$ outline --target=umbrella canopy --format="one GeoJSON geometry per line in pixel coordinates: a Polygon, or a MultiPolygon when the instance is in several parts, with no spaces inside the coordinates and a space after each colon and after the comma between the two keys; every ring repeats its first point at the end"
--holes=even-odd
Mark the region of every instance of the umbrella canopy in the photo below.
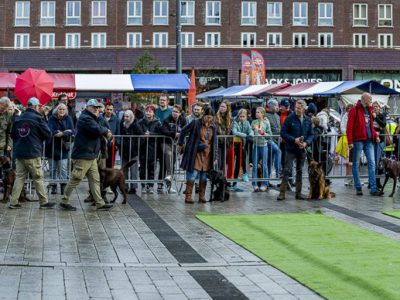
{"type": "Polygon", "coordinates": [[[52,97],[54,82],[53,78],[43,70],[29,68],[23,73],[17,77],[15,85],[14,93],[22,105],[26,106],[29,98],[34,97],[38,98],[43,105],[50,101],[52,97]]]}

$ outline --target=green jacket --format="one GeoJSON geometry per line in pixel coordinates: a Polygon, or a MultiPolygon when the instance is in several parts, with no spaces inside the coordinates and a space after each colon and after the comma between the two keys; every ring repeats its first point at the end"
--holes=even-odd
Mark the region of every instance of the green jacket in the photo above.
{"type": "Polygon", "coordinates": [[[257,119],[252,122],[251,126],[254,133],[254,145],[259,146],[267,146],[268,142],[271,137],[272,134],[270,124],[268,119],[263,119],[260,123],[257,119]],[[259,134],[258,129],[261,129],[264,133],[263,135],[259,134]]]}
{"type": "Polygon", "coordinates": [[[2,113],[4,114],[0,114],[0,150],[5,150],[7,146],[13,147],[12,146],[12,141],[10,136],[12,127],[12,115],[7,112],[2,113]]]}

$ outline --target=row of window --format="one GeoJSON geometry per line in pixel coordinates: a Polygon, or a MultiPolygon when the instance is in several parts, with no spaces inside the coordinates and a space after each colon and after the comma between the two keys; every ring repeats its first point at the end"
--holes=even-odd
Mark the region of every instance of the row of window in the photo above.
{"type": "MultiPolygon", "coordinates": [[[[91,33],[91,48],[107,48],[107,33],[101,32],[91,33]]],[[[153,48],[165,48],[169,46],[168,36],[168,32],[153,32],[153,48]]],[[[142,32],[127,32],[127,48],[142,48],[142,32]]],[[[206,32],[204,43],[205,47],[221,47],[221,34],[218,32],[206,32]]],[[[29,49],[30,41],[30,35],[26,33],[15,34],[14,45],[14,49],[29,49]]],[[[65,37],[65,48],[81,48],[81,37],[80,33],[67,33],[65,37]]],[[[40,36],[40,48],[44,49],[55,48],[55,33],[42,33],[40,36]]],[[[241,47],[256,47],[256,33],[241,33],[241,47]]],[[[293,33],[293,47],[308,47],[308,33],[293,33]]],[[[318,47],[333,47],[333,33],[318,33],[318,47]]],[[[271,32],[267,34],[267,46],[272,47],[282,47],[282,33],[275,33],[271,32]]],[[[353,47],[368,47],[368,34],[364,33],[353,34],[353,47]]],[[[385,48],[393,47],[393,34],[378,34],[378,47],[385,48]]],[[[194,32],[182,32],[182,47],[195,47],[194,32]]]]}
{"type": "MultiPolygon", "coordinates": [[[[169,25],[169,0],[153,0],[153,25],[169,25]]],[[[246,26],[257,26],[257,1],[241,1],[241,25],[246,26]]],[[[126,25],[142,25],[143,5],[143,0],[127,1],[127,6],[126,25]]],[[[81,1],[66,1],[65,8],[65,25],[76,26],[81,25],[81,1]]],[[[107,1],[91,1],[91,25],[107,25],[107,1]]],[[[56,22],[55,11],[56,13],[56,1],[41,1],[40,26],[55,26],[56,22]]],[[[205,25],[221,25],[221,1],[206,1],[205,14],[205,25]]],[[[272,2],[267,2],[267,25],[272,26],[283,26],[283,19],[282,2],[272,2]]],[[[16,1],[15,12],[15,26],[30,26],[30,1],[16,1]]],[[[292,22],[293,26],[308,26],[308,2],[293,2],[293,9],[292,22]]],[[[333,3],[323,2],[325,3],[318,3],[318,26],[333,26],[333,3]]],[[[361,3],[353,4],[353,26],[359,27],[368,26],[368,4],[361,3]]],[[[378,4],[378,26],[383,27],[389,27],[393,26],[393,8],[392,4],[378,4]]],[[[195,25],[195,1],[181,1],[181,21],[182,25],[195,25]]]]}

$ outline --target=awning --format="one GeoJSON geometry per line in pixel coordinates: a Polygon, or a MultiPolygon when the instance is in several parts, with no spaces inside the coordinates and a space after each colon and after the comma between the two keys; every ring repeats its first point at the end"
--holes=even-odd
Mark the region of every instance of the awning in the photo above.
{"type": "Polygon", "coordinates": [[[57,91],[66,91],[64,92],[71,91],[76,91],[75,76],[74,74],[63,74],[53,73],[49,73],[50,77],[52,77],[54,81],[54,90],[57,91]]]}
{"type": "Polygon", "coordinates": [[[315,96],[335,96],[343,94],[361,94],[364,92],[369,92],[373,94],[384,95],[389,95],[400,94],[395,90],[387,87],[375,81],[369,80],[359,80],[357,81],[347,81],[343,82],[338,86],[326,91],[320,93],[316,93],[315,96]]]}
{"type": "Polygon", "coordinates": [[[288,87],[280,91],[273,93],[274,96],[285,96],[287,97],[292,95],[293,94],[298,93],[307,89],[317,84],[318,83],[301,83],[291,86],[288,87]]]}
{"type": "Polygon", "coordinates": [[[251,93],[247,94],[244,95],[253,96],[262,96],[269,95],[273,93],[283,89],[291,85],[288,83],[283,83],[281,84],[276,84],[262,85],[261,87],[250,94],[251,93]]]}
{"type": "Polygon", "coordinates": [[[0,73],[0,88],[1,90],[14,89],[15,87],[16,77],[17,79],[18,74],[14,73],[0,73]]]}
{"type": "Polygon", "coordinates": [[[249,88],[249,86],[235,85],[237,86],[232,86],[224,90],[220,91],[217,92],[208,96],[208,98],[220,98],[227,97],[238,96],[240,92],[244,90],[249,88]]]}
{"type": "Polygon", "coordinates": [[[75,74],[75,78],[76,88],[77,91],[117,91],[121,92],[134,90],[131,79],[129,74],[125,75],[126,74],[75,74]]]}
{"type": "Polygon", "coordinates": [[[133,87],[136,92],[143,91],[149,92],[176,91],[185,91],[189,90],[190,84],[189,77],[185,74],[131,74],[130,76],[133,87]]]}
{"type": "Polygon", "coordinates": [[[344,82],[342,81],[337,81],[333,82],[319,82],[316,84],[302,91],[297,92],[295,93],[291,93],[290,96],[297,97],[311,97],[337,87],[338,86],[344,82]]]}
{"type": "Polygon", "coordinates": [[[196,95],[196,99],[204,99],[208,97],[208,96],[217,92],[219,92],[225,90],[225,88],[223,87],[219,87],[219,88],[207,91],[208,92],[204,92],[200,94],[196,95]]]}

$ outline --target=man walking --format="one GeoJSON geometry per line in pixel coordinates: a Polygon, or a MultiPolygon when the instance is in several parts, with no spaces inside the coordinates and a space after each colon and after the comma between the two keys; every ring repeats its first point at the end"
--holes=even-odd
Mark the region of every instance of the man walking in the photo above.
{"type": "Polygon", "coordinates": [[[78,120],[77,127],[77,132],[71,157],[74,166],[72,172],[68,185],[66,186],[60,207],[66,210],[74,211],[77,209],[69,203],[69,199],[72,192],[86,175],[88,178],[89,186],[98,210],[108,210],[113,206],[105,203],[101,196],[100,189],[100,178],[98,170],[97,159],[100,153],[100,147],[101,139],[104,135],[111,139],[112,134],[110,130],[98,124],[99,108],[102,104],[98,103],[96,99],[92,99],[87,102],[86,108],[82,113],[78,120]]]}
{"type": "Polygon", "coordinates": [[[368,174],[370,186],[370,194],[373,196],[381,196],[385,193],[377,189],[375,171],[376,170],[374,152],[374,143],[380,143],[379,137],[374,128],[374,122],[372,113],[373,109],[371,105],[372,101],[372,96],[368,93],[363,93],[360,100],[358,102],[349,112],[347,126],[346,130],[348,142],[348,146],[351,151],[354,147],[352,171],[357,195],[363,195],[359,172],[359,164],[362,150],[364,152],[367,158],[368,170],[368,174]]]}
{"type": "Polygon", "coordinates": [[[53,208],[55,204],[48,202],[45,191],[43,181],[43,175],[42,162],[41,158],[43,153],[43,143],[50,137],[51,133],[44,118],[38,111],[41,102],[36,98],[29,98],[26,111],[20,116],[16,120],[12,129],[11,135],[14,142],[14,155],[16,159],[16,177],[11,196],[9,207],[11,209],[17,209],[22,207],[18,202],[19,197],[23,188],[28,172],[32,178],[38,196],[41,209],[53,208]]]}
{"type": "Polygon", "coordinates": [[[284,122],[281,129],[281,136],[285,141],[285,154],[284,173],[281,185],[280,186],[280,192],[277,200],[284,200],[289,178],[293,165],[293,161],[296,160],[296,191],[295,198],[301,200],[305,198],[301,195],[302,183],[302,172],[305,161],[306,153],[305,151],[306,147],[312,143],[313,137],[311,119],[305,115],[306,103],[304,100],[297,100],[295,107],[295,112],[289,115],[284,122]]]}

